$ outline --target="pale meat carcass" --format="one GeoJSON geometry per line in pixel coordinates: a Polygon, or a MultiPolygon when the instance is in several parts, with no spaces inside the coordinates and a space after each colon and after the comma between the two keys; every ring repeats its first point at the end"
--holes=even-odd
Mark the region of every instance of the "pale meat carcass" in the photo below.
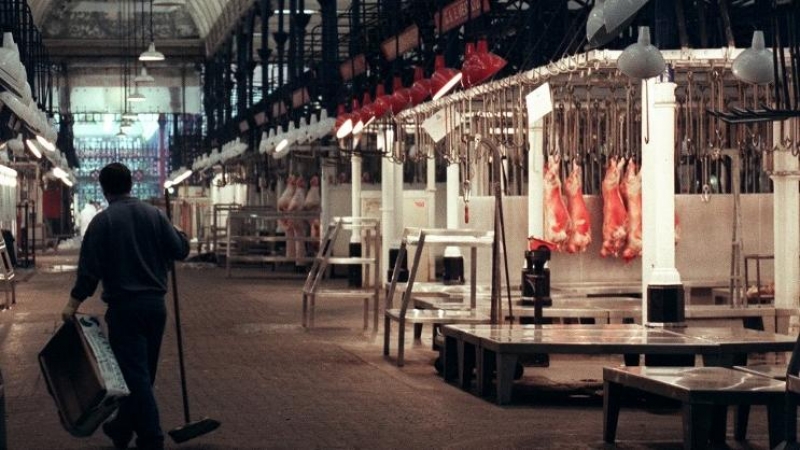
{"type": "MultiPolygon", "coordinates": [[[[303,205],[303,210],[308,211],[319,211],[321,204],[320,187],[319,176],[313,176],[310,181],[310,186],[303,205]]],[[[316,218],[310,221],[310,236],[319,240],[321,235],[320,224],[319,218],[316,218]]]]}
{"type": "MultiPolygon", "coordinates": [[[[306,251],[304,238],[308,235],[307,224],[306,220],[290,220],[290,226],[293,230],[293,235],[295,239],[293,243],[287,243],[287,246],[294,245],[296,258],[301,258],[306,256],[306,251]]],[[[291,213],[298,213],[302,212],[306,196],[306,181],[301,177],[297,177],[295,193],[289,203],[287,211],[291,213]]]]}
{"type": "Polygon", "coordinates": [[[625,162],[623,158],[618,161],[616,157],[610,158],[602,184],[603,206],[603,229],[602,231],[603,241],[600,253],[602,257],[611,256],[618,256],[621,251],[624,247],[626,242],[627,226],[628,219],[626,210],[623,203],[620,192],[620,182],[621,172],[625,162]]]}
{"type": "Polygon", "coordinates": [[[559,175],[559,158],[555,157],[546,168],[544,176],[544,202],[545,224],[545,240],[555,244],[558,250],[562,250],[568,241],[569,215],[562,195],[561,182],[559,175]]]}
{"type": "Polygon", "coordinates": [[[642,251],[642,214],[641,171],[637,171],[637,164],[632,160],[628,162],[626,174],[623,184],[625,189],[628,219],[627,234],[627,243],[625,248],[622,253],[623,259],[628,262],[641,255],[642,251]]]}
{"type": "MultiPolygon", "coordinates": [[[[296,191],[296,178],[294,175],[290,175],[287,179],[286,187],[277,202],[277,210],[281,212],[287,212],[290,203],[296,191]]],[[[287,240],[286,243],[286,258],[295,258],[295,248],[293,244],[294,231],[291,225],[291,221],[280,219],[278,222],[279,227],[283,230],[287,240]]]]}
{"type": "Polygon", "coordinates": [[[591,242],[591,231],[590,216],[583,197],[582,174],[582,167],[574,161],[572,171],[565,181],[565,187],[567,196],[570,221],[569,236],[566,246],[566,251],[570,253],[584,252],[588,247],[591,242]]]}

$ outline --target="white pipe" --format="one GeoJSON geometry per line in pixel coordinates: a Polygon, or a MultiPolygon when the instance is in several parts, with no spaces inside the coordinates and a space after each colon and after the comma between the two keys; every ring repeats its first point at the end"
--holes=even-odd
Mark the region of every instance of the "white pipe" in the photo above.
{"type": "MultiPolygon", "coordinates": [[[[381,212],[382,254],[381,267],[389,268],[389,264],[388,253],[392,243],[396,241],[394,216],[395,212],[394,179],[394,165],[389,159],[385,157],[381,159],[381,212]]],[[[391,130],[377,135],[378,140],[377,145],[379,149],[383,149],[383,152],[389,154],[393,151],[393,143],[394,139],[391,130]]],[[[388,281],[386,280],[388,270],[383,270],[381,275],[384,282],[388,281]]]]}
{"type": "Polygon", "coordinates": [[[393,163],[394,177],[394,187],[393,191],[394,197],[394,224],[395,238],[392,242],[392,248],[400,249],[400,240],[404,230],[405,224],[403,215],[404,213],[404,195],[403,164],[393,163]]]}

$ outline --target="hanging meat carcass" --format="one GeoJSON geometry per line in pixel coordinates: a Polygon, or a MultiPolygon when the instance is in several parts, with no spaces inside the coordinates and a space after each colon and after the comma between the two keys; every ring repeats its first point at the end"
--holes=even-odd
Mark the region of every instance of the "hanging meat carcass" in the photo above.
{"type": "Polygon", "coordinates": [[[622,253],[623,259],[628,262],[641,255],[642,251],[642,214],[641,171],[637,171],[637,164],[631,159],[627,165],[626,175],[623,183],[625,190],[628,217],[627,236],[627,243],[625,248],[622,253]]]}
{"type": "Polygon", "coordinates": [[[620,192],[620,182],[621,172],[626,160],[614,157],[610,158],[602,184],[603,206],[603,241],[600,253],[603,258],[610,255],[617,256],[624,247],[626,242],[627,226],[628,219],[626,210],[623,203],[620,192]]]}
{"type": "MultiPolygon", "coordinates": [[[[310,181],[310,186],[303,205],[303,210],[308,211],[320,211],[321,201],[319,176],[313,176],[310,181]]],[[[310,223],[310,236],[314,238],[318,241],[320,238],[320,222],[319,218],[314,218],[310,223]]]]}
{"type": "MultiPolygon", "coordinates": [[[[308,223],[304,220],[290,220],[290,226],[293,230],[293,234],[295,239],[293,243],[287,243],[287,245],[295,245],[295,258],[301,258],[306,256],[306,251],[304,238],[308,235],[308,223]]],[[[304,179],[298,176],[296,180],[296,188],[295,193],[289,203],[287,211],[291,213],[297,213],[302,212],[306,196],[306,183],[304,179]]]]}
{"type": "Polygon", "coordinates": [[[556,245],[557,249],[562,250],[566,244],[569,236],[568,235],[569,221],[570,217],[562,196],[561,181],[559,177],[560,158],[554,157],[545,170],[544,179],[545,240],[546,240],[556,245]]]}
{"type": "Polygon", "coordinates": [[[582,172],[581,166],[574,160],[572,171],[565,181],[565,185],[567,196],[570,221],[569,236],[566,246],[566,251],[570,253],[584,252],[588,247],[591,242],[591,231],[590,216],[583,197],[582,172]]]}
{"type": "Polygon", "coordinates": [[[674,217],[674,240],[676,246],[679,242],[681,238],[681,226],[679,217],[676,210],[674,217]]]}
{"type": "MultiPolygon", "coordinates": [[[[294,175],[290,175],[287,179],[286,187],[277,202],[277,209],[281,212],[287,212],[290,203],[296,191],[296,178],[294,175]]],[[[286,258],[295,258],[295,246],[293,245],[294,231],[289,220],[282,220],[278,220],[278,224],[283,231],[286,237],[286,258]]]]}

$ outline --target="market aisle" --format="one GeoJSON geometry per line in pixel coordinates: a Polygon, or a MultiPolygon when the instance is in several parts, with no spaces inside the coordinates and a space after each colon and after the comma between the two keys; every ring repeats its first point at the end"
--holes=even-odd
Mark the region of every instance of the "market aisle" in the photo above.
{"type": "MultiPolygon", "coordinates": [[[[442,383],[430,363],[435,356],[428,344],[409,347],[406,367],[400,369],[383,360],[379,336],[361,332],[361,301],[334,304],[322,300],[318,306],[317,328],[308,332],[300,326],[300,287],[303,281],[292,274],[281,279],[267,269],[236,270],[232,279],[225,278],[223,269],[181,265],[178,274],[193,420],[205,415],[222,421],[222,427],[214,433],[181,445],[182,449],[331,448],[602,448],[602,407],[597,391],[602,365],[615,362],[607,358],[555,358],[550,369],[527,369],[526,378],[544,387],[517,389],[513,405],[503,408],[442,383]]],[[[9,444],[10,449],[111,449],[111,445],[101,433],[82,439],[70,437],[61,427],[39,371],[36,355],[60,322],[59,315],[75,273],[46,271],[53,265],[74,264],[75,255],[52,255],[39,258],[40,270],[18,285],[18,306],[0,314],[2,344],[0,352],[5,388],[9,444]]],[[[620,448],[680,449],[681,425],[676,409],[628,409],[623,411],[619,430],[620,448]]],[[[174,335],[171,322],[165,340],[156,389],[162,412],[162,425],[166,430],[183,423],[174,335]]],[[[766,448],[765,413],[755,408],[748,436],[759,445],[740,448],[766,448]]],[[[80,311],[101,314],[105,307],[94,297],[80,311]]]]}

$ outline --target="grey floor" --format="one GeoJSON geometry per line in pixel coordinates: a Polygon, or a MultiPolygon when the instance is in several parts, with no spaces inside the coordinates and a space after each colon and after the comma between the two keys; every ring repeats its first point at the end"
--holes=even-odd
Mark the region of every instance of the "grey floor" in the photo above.
{"type": "MultiPolygon", "coordinates": [[[[675,406],[642,399],[630,399],[621,414],[616,448],[602,443],[602,365],[622,363],[617,357],[553,357],[549,368],[527,368],[522,380],[515,386],[513,404],[501,407],[442,381],[432,366],[435,356],[427,329],[421,345],[407,344],[407,365],[400,369],[382,357],[381,335],[361,331],[361,301],[319,301],[315,329],[301,328],[301,276],[267,268],[234,270],[233,278],[226,278],[224,270],[207,266],[183,265],[178,270],[191,405],[193,420],[205,416],[220,420],[223,426],[215,432],[179,446],[168,441],[168,448],[203,449],[285,448],[289,449],[384,448],[499,449],[526,448],[549,449],[681,449],[681,418],[675,406]]],[[[110,443],[99,432],[88,438],[74,438],[62,429],[38,367],[37,354],[60,323],[59,314],[76,274],[51,268],[75,263],[75,254],[50,254],[39,257],[37,271],[21,271],[15,308],[0,313],[1,336],[0,362],[5,383],[8,443],[10,449],[111,449],[110,443]]],[[[164,344],[156,388],[164,430],[183,424],[174,329],[170,326],[164,344]]],[[[729,420],[728,443],[731,448],[767,448],[766,412],[754,407],[747,443],[734,443],[729,420]]],[[[91,298],[80,311],[102,315],[104,308],[98,298],[91,298]]],[[[344,280],[330,280],[331,285],[344,285],[344,280]]]]}

